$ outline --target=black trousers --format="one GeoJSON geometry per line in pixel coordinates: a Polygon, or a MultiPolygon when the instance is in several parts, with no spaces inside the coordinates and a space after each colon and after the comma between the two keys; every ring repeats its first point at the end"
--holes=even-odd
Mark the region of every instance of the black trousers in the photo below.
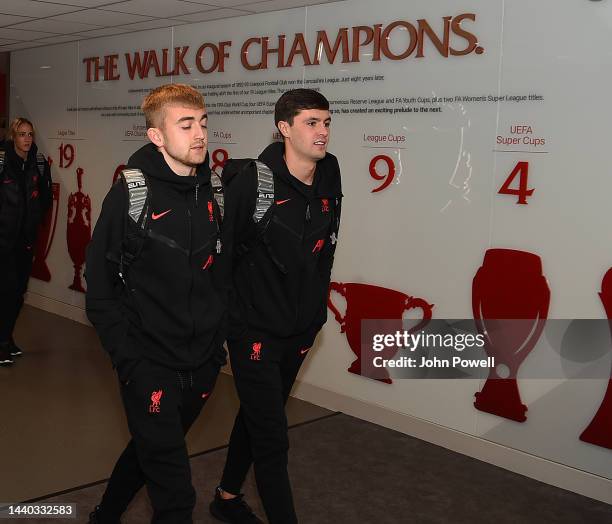
{"type": "Polygon", "coordinates": [[[287,469],[289,442],[285,405],[299,370],[308,352],[309,347],[296,347],[276,342],[261,342],[253,340],[228,342],[233,374],[241,405],[231,435],[226,463],[220,487],[230,493],[238,495],[250,467],[253,462],[256,483],[270,524],[297,524],[290,482],[287,469]]]}
{"type": "Polygon", "coordinates": [[[191,524],[196,497],[191,481],[191,473],[185,437],[213,390],[221,365],[218,360],[213,359],[197,370],[180,372],[156,365],[146,360],[138,364],[127,383],[121,383],[121,394],[132,438],[116,463],[101,503],[99,516],[100,523],[116,523],[140,488],[146,485],[154,512],[152,522],[156,524],[191,524]]]}
{"type": "Polygon", "coordinates": [[[21,244],[5,253],[0,253],[0,344],[11,340],[16,321],[24,302],[24,295],[26,291],[32,267],[33,252],[31,248],[21,244]]]}

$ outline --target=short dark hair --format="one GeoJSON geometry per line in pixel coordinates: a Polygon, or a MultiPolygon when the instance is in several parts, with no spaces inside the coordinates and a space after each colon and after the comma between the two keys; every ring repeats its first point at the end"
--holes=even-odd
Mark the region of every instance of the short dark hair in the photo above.
{"type": "Polygon", "coordinates": [[[329,110],[329,101],[320,93],[311,89],[306,89],[300,88],[287,91],[279,98],[275,105],[275,111],[274,115],[276,127],[280,121],[285,121],[292,125],[294,117],[302,110],[310,109],[329,110]]]}

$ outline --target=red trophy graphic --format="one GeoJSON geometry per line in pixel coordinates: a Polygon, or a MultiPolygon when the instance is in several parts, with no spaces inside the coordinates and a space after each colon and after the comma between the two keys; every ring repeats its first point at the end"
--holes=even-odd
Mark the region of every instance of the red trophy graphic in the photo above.
{"type": "Polygon", "coordinates": [[[491,369],[482,391],[476,393],[474,405],[477,409],[520,422],[525,422],[527,407],[521,401],[516,378],[520,366],[539,340],[547,317],[550,299],[550,292],[542,270],[541,259],[536,255],[522,251],[503,249],[491,249],[486,252],[483,263],[473,280],[472,297],[473,314],[479,333],[485,335],[485,352],[495,358],[495,367],[491,369]],[[503,373],[500,368],[503,364],[509,373],[503,373]]]}
{"type": "Polygon", "coordinates": [[[68,210],[67,241],[69,254],[74,265],[74,278],[72,283],[68,288],[81,292],[85,292],[82,282],[81,271],[82,267],[85,262],[86,248],[91,238],[91,204],[90,197],[82,192],[82,183],[83,169],[79,167],[77,171],[78,192],[70,194],[68,202],[68,210]]]}
{"type": "MultiPolygon", "coordinates": [[[[612,449],[612,374],[608,384],[607,389],[599,409],[590,423],[580,436],[580,440],[596,445],[612,449]]],[[[599,294],[612,330],[612,268],[610,268],[605,275],[602,284],[602,288],[599,294]]]]}
{"type": "MultiPolygon", "coordinates": [[[[341,333],[345,332],[351,349],[357,358],[347,370],[351,373],[362,375],[362,357],[372,351],[371,347],[362,347],[361,328],[361,321],[370,319],[375,320],[394,319],[401,321],[405,311],[415,308],[420,308],[423,312],[423,317],[420,323],[409,331],[414,332],[426,326],[431,319],[433,306],[422,299],[409,296],[401,292],[373,285],[357,283],[343,283],[331,282],[328,299],[328,307],[334,314],[336,321],[341,325],[341,333]],[[346,311],[343,317],[333,303],[331,296],[332,290],[338,293],[346,299],[346,311]]],[[[398,348],[391,348],[376,354],[386,359],[393,358],[398,348]]],[[[386,377],[375,379],[388,384],[393,382],[385,371],[386,377]]]]}
{"type": "MultiPolygon", "coordinates": [[[[39,227],[36,243],[34,247],[34,255],[31,276],[38,279],[49,282],[51,279],[51,274],[46,261],[51,246],[53,241],[57,223],[59,208],[60,184],[54,182],[52,185],[52,205],[45,215],[39,227]]],[[[53,162],[48,158],[49,166],[53,162]]]]}

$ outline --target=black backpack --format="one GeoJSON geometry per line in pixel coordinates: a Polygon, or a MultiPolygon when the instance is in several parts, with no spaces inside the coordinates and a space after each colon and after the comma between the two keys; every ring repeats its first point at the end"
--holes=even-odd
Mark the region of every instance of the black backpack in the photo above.
{"type": "MultiPolygon", "coordinates": [[[[125,284],[124,277],[128,268],[141,253],[145,241],[152,191],[148,182],[148,178],[140,169],[123,169],[118,180],[124,184],[128,200],[128,209],[125,216],[124,237],[121,246],[119,262],[119,275],[125,284]]],[[[220,226],[222,222],[224,213],[224,193],[221,178],[211,171],[211,184],[213,199],[213,212],[215,216],[217,231],[216,253],[220,255],[222,248],[220,226]]]]}
{"type": "MultiPolygon", "coordinates": [[[[37,153],[36,157],[36,161],[37,167],[40,173],[44,174],[47,161],[45,157],[41,153],[37,153]]],[[[6,151],[0,148],[0,177],[4,170],[6,151]]]]}
{"type": "MultiPolygon", "coordinates": [[[[287,269],[273,252],[266,233],[272,219],[277,206],[275,199],[274,182],[274,177],[270,168],[260,160],[252,159],[231,159],[226,165],[221,176],[224,186],[227,186],[236,175],[254,167],[257,173],[257,196],[255,208],[253,215],[254,233],[249,235],[246,239],[235,247],[236,255],[241,258],[258,244],[263,243],[272,261],[283,274],[287,274],[287,269]]],[[[336,198],[330,204],[330,210],[332,222],[330,238],[333,244],[337,241],[340,217],[341,198],[336,198]]],[[[307,217],[310,213],[310,208],[307,206],[307,217]]]]}

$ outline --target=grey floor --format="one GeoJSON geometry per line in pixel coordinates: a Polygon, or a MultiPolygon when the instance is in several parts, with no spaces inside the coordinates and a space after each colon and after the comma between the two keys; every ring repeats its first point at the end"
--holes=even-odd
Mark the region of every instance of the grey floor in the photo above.
{"type": "MultiPolygon", "coordinates": [[[[388,429],[291,398],[288,412],[291,425],[290,471],[297,510],[302,524],[387,523],[612,523],[612,506],[604,504],[521,476],[388,429]]],[[[86,522],[88,511],[98,502],[115,459],[128,437],[112,372],[91,328],[28,307],[20,319],[18,336],[27,354],[11,369],[0,369],[1,447],[0,501],[33,501],[76,503],[78,519],[65,522],[86,522]]],[[[207,514],[207,505],[222,470],[232,418],[237,402],[230,377],[224,376],[189,438],[194,485],[199,496],[193,520],[199,523],[216,522],[207,514]]],[[[124,524],[144,524],[150,521],[151,510],[144,489],[135,499],[123,519],[124,524]]],[[[248,501],[258,513],[263,514],[252,475],[244,486],[248,501]]],[[[20,522],[48,522],[42,519],[24,519],[20,522]]]]}
{"type": "MultiPolygon", "coordinates": [[[[12,367],[0,367],[0,502],[24,501],[109,478],[114,462],[130,439],[119,395],[118,385],[108,357],[103,351],[93,328],[26,305],[18,321],[15,338],[25,352],[12,367]]],[[[187,439],[190,455],[225,445],[228,441],[238,404],[232,377],[222,373],[213,392],[202,413],[190,431],[187,439]]],[[[330,411],[292,397],[288,405],[289,424],[295,424],[327,415],[330,411]]]]}

